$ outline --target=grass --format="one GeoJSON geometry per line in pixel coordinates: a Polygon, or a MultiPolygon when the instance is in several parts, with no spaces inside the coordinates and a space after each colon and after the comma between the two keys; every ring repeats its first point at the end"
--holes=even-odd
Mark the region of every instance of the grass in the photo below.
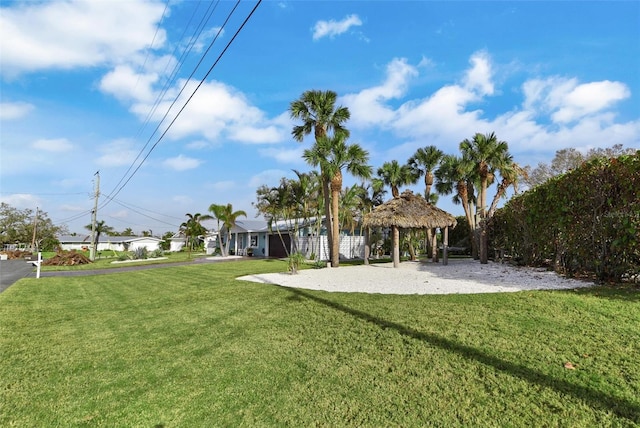
{"type": "MultiPolygon", "coordinates": [[[[96,259],[93,263],[73,266],[42,266],[41,269],[43,272],[50,271],[88,270],[118,268],[129,266],[134,266],[137,264],[156,264],[177,263],[194,261],[197,257],[203,257],[205,253],[198,253],[194,252],[190,254],[186,252],[166,252],[162,257],[162,259],[156,258],[149,260],[145,259],[128,261],[127,263],[112,263],[118,260],[118,255],[127,253],[120,253],[113,251],[103,251],[96,259]]],[[[55,252],[49,252],[42,255],[43,260],[54,256],[55,252]]],[[[88,257],[89,252],[79,252],[88,257]]]]}
{"type": "Polygon", "coordinates": [[[184,266],[89,277],[22,279],[0,295],[0,426],[379,426],[637,426],[640,422],[640,294],[637,289],[599,287],[574,291],[545,291],[474,295],[398,296],[316,292],[236,281],[235,277],[249,273],[286,271],[284,261],[257,260],[184,266]],[[570,361],[576,370],[562,367],[570,361]]]}

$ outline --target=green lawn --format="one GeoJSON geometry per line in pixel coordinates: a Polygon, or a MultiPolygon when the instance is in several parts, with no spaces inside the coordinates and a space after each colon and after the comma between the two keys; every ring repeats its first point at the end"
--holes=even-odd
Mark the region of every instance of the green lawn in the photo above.
{"type": "Polygon", "coordinates": [[[629,288],[598,288],[559,292],[529,292],[476,295],[397,296],[314,292],[237,281],[233,278],[250,273],[286,270],[285,261],[253,260],[240,262],[193,265],[89,277],[22,279],[0,295],[0,426],[208,427],[213,426],[480,426],[484,427],[523,426],[637,426],[640,422],[640,291],[629,288]],[[570,361],[576,370],[563,368],[570,361]]]}

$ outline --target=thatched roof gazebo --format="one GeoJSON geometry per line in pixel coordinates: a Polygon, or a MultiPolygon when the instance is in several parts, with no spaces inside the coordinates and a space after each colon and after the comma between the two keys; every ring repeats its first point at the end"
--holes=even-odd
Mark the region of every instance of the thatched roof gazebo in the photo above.
{"type": "Polygon", "coordinates": [[[444,228],[444,252],[443,263],[446,263],[446,250],[448,243],[448,227],[454,227],[457,223],[455,217],[429,203],[421,195],[414,195],[411,191],[407,190],[400,195],[375,208],[371,213],[365,215],[363,225],[368,228],[375,227],[392,227],[393,236],[393,262],[395,268],[399,266],[399,229],[423,229],[444,228]]]}

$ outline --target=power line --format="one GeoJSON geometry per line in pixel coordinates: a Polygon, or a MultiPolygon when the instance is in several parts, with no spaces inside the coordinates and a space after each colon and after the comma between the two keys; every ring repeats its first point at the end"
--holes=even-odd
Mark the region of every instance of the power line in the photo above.
{"type": "MultiPolygon", "coordinates": [[[[240,0],[238,0],[214,38],[209,45],[185,82],[169,107],[147,141],[143,148],[139,153],[126,172],[114,188],[109,194],[111,196],[116,196],[135,174],[145,161],[153,150],[173,124],[184,108],[181,109],[162,135],[152,147],[147,154],[134,170],[126,181],[122,184],[125,179],[144,151],[167,118],[170,112],[180,97],[190,81],[202,63],[224,28],[240,3],[240,0]],[[117,189],[121,184],[121,188],[117,189]]],[[[199,30],[198,37],[204,27],[203,25],[199,30]]],[[[193,95],[186,101],[185,106],[189,102],[193,95]]],[[[159,104],[160,100],[155,103],[159,104]]],[[[211,11],[210,17],[213,11],[211,11]]]]}
{"type": "MultiPolygon", "coordinates": [[[[138,137],[146,127],[166,94],[171,85],[175,82],[178,73],[184,63],[186,56],[190,53],[192,49],[215,10],[219,1],[213,9],[211,9],[212,3],[210,3],[208,8],[192,35],[190,40],[173,69],[170,76],[166,81],[163,87],[146,117],[137,134],[138,137]]],[[[120,180],[113,189],[118,187],[131,170],[145,150],[158,130],[168,113],[167,112],[140,151],[120,180]]],[[[183,38],[201,2],[198,2],[180,38],[183,38]]],[[[171,56],[174,57],[178,48],[177,44],[171,56]]],[[[164,71],[166,72],[169,61],[168,61],[164,71]]],[[[178,95],[182,93],[184,86],[178,95]]]]}

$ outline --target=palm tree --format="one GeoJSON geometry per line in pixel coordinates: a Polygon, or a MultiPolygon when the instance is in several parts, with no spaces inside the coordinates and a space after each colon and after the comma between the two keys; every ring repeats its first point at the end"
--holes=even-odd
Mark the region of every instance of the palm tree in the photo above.
{"type": "MultiPolygon", "coordinates": [[[[361,218],[364,219],[364,215],[373,211],[374,207],[381,205],[384,201],[384,194],[387,192],[384,189],[384,184],[382,180],[377,178],[373,178],[370,183],[366,185],[363,182],[361,185],[362,189],[360,201],[361,218]]],[[[372,234],[370,228],[367,228],[365,238],[365,245],[364,264],[368,266],[371,249],[371,240],[372,234]]]]}
{"type": "Polygon", "coordinates": [[[222,237],[221,232],[221,226],[222,216],[224,213],[224,205],[212,203],[207,210],[212,213],[212,219],[215,219],[217,223],[216,232],[216,245],[220,250],[220,254],[223,256],[227,256],[224,252],[224,248],[221,241],[222,237]]]}
{"type": "Polygon", "coordinates": [[[407,165],[401,165],[395,160],[390,162],[386,162],[377,170],[377,174],[383,182],[386,185],[390,186],[394,198],[399,196],[399,192],[398,187],[410,184],[415,183],[417,177],[412,169],[407,165]]]}
{"type": "MultiPolygon", "coordinates": [[[[316,145],[321,139],[329,137],[329,134],[349,136],[349,132],[343,125],[350,117],[350,113],[347,107],[340,106],[336,107],[337,94],[332,91],[307,90],[301,96],[290,104],[289,112],[292,119],[302,120],[302,124],[294,126],[292,134],[296,141],[302,142],[305,136],[314,133],[316,145]]],[[[325,210],[325,226],[330,245],[330,252],[334,248],[332,241],[334,235],[331,221],[332,217],[330,195],[330,186],[331,176],[321,169],[320,173],[322,181],[322,193],[325,210]]]]}
{"type": "Polygon", "coordinates": [[[486,215],[487,187],[493,182],[496,171],[506,167],[511,162],[511,158],[508,152],[508,144],[503,141],[499,141],[494,133],[486,134],[476,133],[471,141],[466,139],[460,143],[460,150],[462,154],[474,164],[476,176],[479,182],[478,203],[477,209],[479,216],[480,224],[476,224],[476,231],[480,225],[480,243],[479,249],[480,257],[480,262],[484,264],[488,263],[488,251],[486,237],[486,229],[485,225],[486,215]]]}
{"type": "Polygon", "coordinates": [[[191,258],[191,253],[200,237],[206,234],[207,230],[201,223],[203,221],[212,219],[212,217],[208,215],[201,215],[200,213],[192,214],[188,213],[184,215],[187,217],[187,221],[183,222],[180,226],[180,231],[185,234],[188,253],[188,257],[191,258]]]}
{"type": "Polygon", "coordinates": [[[362,178],[370,178],[372,170],[368,163],[368,152],[357,144],[347,145],[346,141],[347,137],[345,133],[337,133],[333,138],[321,137],[312,148],[304,151],[303,157],[307,163],[315,167],[319,166],[325,177],[330,177],[332,224],[331,231],[332,235],[331,244],[331,267],[339,267],[339,211],[340,193],[342,189],[343,179],[342,169],[345,170],[355,177],[362,178]]]}
{"type": "Polygon", "coordinates": [[[436,168],[444,155],[442,151],[432,145],[423,148],[419,148],[408,161],[409,166],[417,177],[424,176],[425,192],[425,199],[430,202],[431,196],[431,188],[434,182],[434,176],[433,172],[436,168]]]}
{"type": "MultiPolygon", "coordinates": [[[[419,148],[408,161],[409,166],[417,177],[424,176],[425,192],[425,200],[435,205],[437,201],[437,194],[431,194],[431,189],[434,182],[434,176],[433,172],[436,168],[444,155],[442,151],[432,145],[423,148],[419,148]]],[[[426,248],[431,248],[431,254],[434,261],[437,261],[438,256],[435,229],[428,229],[427,232],[426,248]]]]}
{"type": "Polygon", "coordinates": [[[488,219],[494,215],[499,199],[503,197],[509,187],[513,187],[515,193],[518,194],[518,187],[520,176],[527,180],[527,173],[525,168],[512,161],[510,154],[505,163],[500,170],[501,181],[498,185],[497,191],[494,197],[487,214],[488,219]]]}
{"type": "MultiPolygon", "coordinates": [[[[104,220],[95,222],[95,240],[93,243],[93,254],[95,255],[97,252],[97,248],[99,241],[101,235],[104,234],[108,235],[112,235],[114,231],[113,227],[106,225],[104,220]]],[[[91,224],[84,227],[89,230],[94,230],[91,224]]]]}
{"type": "MultiPolygon", "coordinates": [[[[318,243],[317,243],[319,252],[320,238],[320,234],[322,225],[321,218],[324,207],[321,192],[321,181],[320,176],[317,171],[312,171],[307,173],[303,173],[294,169],[293,172],[297,175],[297,180],[292,180],[293,197],[297,207],[297,218],[303,219],[305,224],[308,224],[311,217],[315,219],[318,243]]],[[[316,255],[316,244],[311,239],[311,253],[316,255]]]]}
{"type": "Polygon", "coordinates": [[[439,168],[435,171],[436,183],[436,190],[439,194],[446,195],[453,194],[452,202],[462,205],[469,227],[470,233],[469,237],[472,248],[472,254],[477,254],[477,246],[473,237],[473,232],[475,229],[475,218],[473,214],[473,209],[475,201],[474,179],[473,172],[473,164],[467,159],[460,156],[448,155],[444,155],[440,163],[439,168]]]}
{"type": "Polygon", "coordinates": [[[235,226],[237,218],[241,216],[247,217],[246,212],[242,210],[234,211],[231,203],[227,203],[229,204],[223,206],[220,219],[223,223],[223,227],[226,232],[226,242],[225,255],[229,254],[229,250],[231,237],[230,230],[235,226]]]}

